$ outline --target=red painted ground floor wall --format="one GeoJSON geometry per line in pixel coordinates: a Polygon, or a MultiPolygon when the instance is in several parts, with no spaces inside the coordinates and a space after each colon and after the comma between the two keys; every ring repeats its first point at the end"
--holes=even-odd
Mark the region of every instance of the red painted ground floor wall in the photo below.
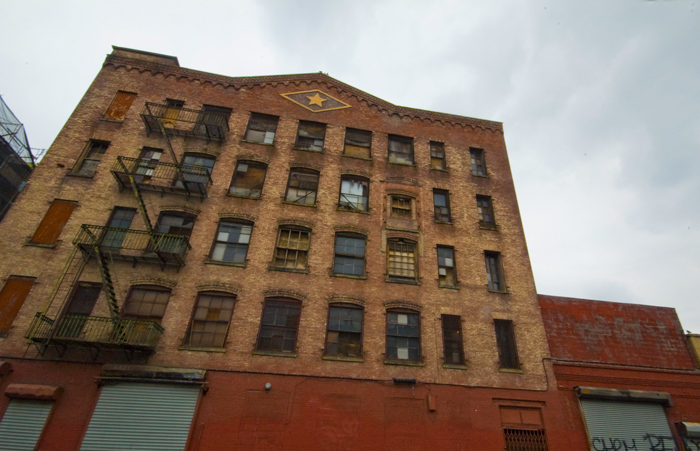
{"type": "MultiPolygon", "coordinates": [[[[540,415],[550,451],[588,449],[579,410],[566,398],[560,400],[561,390],[537,391],[476,388],[431,384],[401,385],[388,381],[370,381],[208,371],[192,424],[187,451],[232,450],[475,450],[484,451],[505,449],[503,420],[521,412],[540,415]]],[[[0,389],[4,393],[9,384],[37,384],[62,386],[63,392],[55,404],[38,447],[41,451],[78,450],[102,388],[97,382],[101,372],[101,365],[19,360],[9,360],[13,370],[0,379],[0,389]]],[[[4,414],[9,401],[5,395],[0,400],[0,415],[4,414]]]]}

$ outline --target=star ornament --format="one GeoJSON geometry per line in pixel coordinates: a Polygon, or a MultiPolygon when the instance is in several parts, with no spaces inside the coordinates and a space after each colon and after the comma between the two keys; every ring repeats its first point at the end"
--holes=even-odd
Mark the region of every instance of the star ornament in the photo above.
{"type": "Polygon", "coordinates": [[[281,94],[281,96],[310,111],[315,113],[326,112],[350,107],[352,106],[320,90],[316,89],[314,90],[286,93],[281,94]]]}

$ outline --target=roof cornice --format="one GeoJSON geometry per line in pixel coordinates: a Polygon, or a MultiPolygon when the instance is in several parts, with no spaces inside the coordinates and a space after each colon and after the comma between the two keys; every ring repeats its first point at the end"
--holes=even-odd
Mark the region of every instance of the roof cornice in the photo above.
{"type": "Polygon", "coordinates": [[[107,56],[103,67],[110,66],[114,68],[124,67],[128,70],[136,69],[142,72],[149,72],[153,75],[160,73],[166,76],[172,75],[178,78],[184,78],[190,81],[208,82],[214,85],[220,85],[225,88],[241,89],[257,86],[263,87],[268,84],[275,86],[279,84],[287,85],[292,84],[298,85],[303,82],[324,84],[334,87],[339,93],[344,93],[379,109],[390,115],[395,114],[402,117],[452,124],[503,132],[503,123],[481,119],[398,106],[374,96],[322,73],[316,73],[281,75],[242,77],[230,77],[186,68],[130,58],[111,54],[107,56]]]}

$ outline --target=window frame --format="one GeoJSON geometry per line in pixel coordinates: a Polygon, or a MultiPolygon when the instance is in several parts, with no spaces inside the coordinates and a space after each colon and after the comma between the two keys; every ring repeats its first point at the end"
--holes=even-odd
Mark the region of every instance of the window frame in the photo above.
{"type": "MultiPolygon", "coordinates": [[[[415,310],[399,308],[391,308],[386,310],[385,341],[385,358],[388,362],[414,364],[423,362],[422,347],[422,338],[421,315],[419,311],[415,310]],[[392,334],[389,332],[391,315],[397,315],[398,322],[398,315],[407,315],[407,321],[406,326],[410,326],[409,316],[415,317],[417,321],[417,336],[402,335],[398,333],[392,334]],[[417,358],[413,359],[410,358],[410,341],[408,341],[409,347],[406,348],[408,353],[406,358],[400,358],[398,355],[399,346],[396,346],[396,358],[391,357],[390,346],[390,337],[394,337],[398,339],[405,338],[408,340],[414,339],[417,344],[417,358]]],[[[402,325],[397,322],[397,326],[402,325]]]]}
{"type": "MultiPolygon", "coordinates": [[[[236,219],[222,218],[218,223],[214,238],[207,260],[209,262],[234,266],[240,266],[245,267],[247,264],[247,254],[250,248],[250,243],[252,239],[252,235],[254,224],[252,221],[248,221],[236,219]],[[250,232],[248,235],[248,243],[232,243],[228,241],[220,241],[218,240],[220,229],[223,224],[236,225],[243,227],[250,227],[250,232]],[[214,258],[214,254],[216,247],[220,244],[225,245],[224,256],[229,245],[238,246],[245,244],[245,253],[242,264],[234,261],[218,260],[214,258]]],[[[239,233],[239,237],[244,235],[243,233],[239,233]]]]}
{"type": "Polygon", "coordinates": [[[520,370],[521,366],[518,355],[516,337],[515,339],[514,325],[512,320],[494,319],[494,329],[499,360],[499,369],[504,370],[520,370]]]}
{"type": "Polygon", "coordinates": [[[500,252],[492,251],[484,251],[486,269],[488,284],[488,290],[492,292],[502,293],[506,293],[507,291],[506,281],[502,261],[502,256],[500,252]],[[493,279],[495,273],[497,281],[494,282],[493,279]],[[495,284],[499,284],[497,288],[495,284]]]}
{"type": "Polygon", "coordinates": [[[415,198],[409,196],[403,195],[393,195],[393,194],[389,196],[390,203],[389,208],[389,217],[391,218],[403,220],[415,220],[415,198]],[[397,206],[395,212],[394,200],[399,201],[408,201],[408,208],[402,208],[402,206],[397,206]],[[397,215],[397,211],[408,211],[409,215],[405,217],[397,215]]]}
{"type": "Polygon", "coordinates": [[[320,178],[320,171],[302,167],[292,167],[289,171],[288,180],[284,198],[284,202],[292,204],[310,207],[314,207],[317,205],[318,189],[320,178]],[[303,180],[299,180],[299,187],[292,187],[291,185],[294,174],[316,175],[315,187],[313,190],[309,189],[305,189],[300,186],[303,180]],[[290,193],[290,189],[304,190],[309,193],[295,200],[289,200],[290,193]],[[297,200],[309,197],[313,192],[313,203],[300,202],[297,200]]]}
{"type": "Polygon", "coordinates": [[[447,171],[446,154],[445,147],[444,143],[435,141],[430,141],[430,169],[440,171],[447,171]],[[435,167],[438,165],[434,164],[438,159],[441,163],[441,167],[435,167]],[[442,155],[441,157],[435,154],[441,153],[442,155]]]}
{"type": "Polygon", "coordinates": [[[279,125],[279,116],[270,115],[262,113],[251,112],[247,126],[243,137],[243,141],[255,144],[274,145],[274,140],[276,136],[276,131],[279,125]],[[265,133],[263,140],[260,141],[249,139],[249,131],[261,132],[265,133]],[[256,120],[260,121],[260,123],[268,126],[272,130],[268,130],[263,126],[260,127],[263,129],[251,128],[252,123],[256,120]],[[271,133],[272,134],[268,142],[266,142],[268,138],[267,133],[271,133]],[[274,120],[274,127],[271,126],[274,120]],[[267,124],[264,123],[268,120],[267,124]]]}
{"type": "Polygon", "coordinates": [[[105,110],[101,118],[102,120],[122,123],[123,122],[134,101],[138,95],[137,93],[133,92],[118,90],[112,98],[109,105],[105,110]],[[126,99],[118,100],[122,93],[126,99]],[[129,100],[129,96],[133,96],[129,100]]]}
{"type": "Polygon", "coordinates": [[[323,153],[325,148],[325,140],[327,129],[327,124],[313,121],[300,120],[298,125],[296,138],[294,146],[294,149],[315,152],[323,153]],[[311,132],[305,129],[301,130],[306,127],[323,129],[322,137],[315,137],[309,134],[311,132]],[[320,149],[316,141],[321,140],[320,149]],[[302,131],[308,135],[302,137],[302,131]]]}
{"type": "Polygon", "coordinates": [[[449,191],[440,189],[433,189],[434,218],[434,221],[438,223],[451,224],[452,222],[451,212],[449,191]],[[439,206],[436,202],[437,196],[444,196],[445,204],[444,206],[439,206]]]}
{"type": "MultiPolygon", "coordinates": [[[[392,282],[414,283],[418,283],[419,277],[419,262],[417,252],[418,250],[417,241],[408,240],[403,238],[387,238],[387,281],[392,282]],[[413,262],[413,269],[414,277],[392,274],[392,251],[391,247],[398,245],[408,245],[412,246],[413,262]]],[[[402,251],[393,250],[394,253],[402,251]]]]}
{"type": "Polygon", "coordinates": [[[441,325],[443,341],[443,364],[446,365],[465,366],[466,362],[464,352],[464,347],[462,329],[462,320],[460,315],[442,314],[441,317],[441,325]],[[454,356],[454,352],[455,350],[447,346],[451,343],[456,345],[459,357],[458,361],[454,361],[450,358],[448,362],[448,354],[454,356]],[[448,318],[457,325],[457,329],[449,329],[448,318]],[[456,331],[457,337],[447,335],[449,331],[456,331]],[[451,353],[447,352],[451,349],[451,353]]]}
{"type": "Polygon", "coordinates": [[[73,168],[71,175],[79,177],[93,178],[100,164],[111,144],[110,141],[90,139],[81,154],[73,168]],[[89,164],[95,165],[92,168],[84,166],[86,162],[93,162],[89,164]],[[96,154],[90,159],[92,150],[96,150],[96,154]]]}
{"type": "Polygon", "coordinates": [[[372,157],[371,153],[372,145],[372,131],[357,129],[346,127],[345,134],[343,150],[343,156],[354,158],[370,160],[372,157]],[[364,135],[370,139],[366,146],[361,141],[351,140],[356,142],[354,143],[349,143],[349,134],[348,132],[357,134],[358,135],[364,135]],[[348,153],[348,146],[352,149],[356,149],[357,154],[361,153],[361,149],[367,149],[367,155],[366,157],[348,153]]]}
{"type": "MultiPolygon", "coordinates": [[[[166,313],[170,298],[172,294],[172,289],[170,288],[158,285],[132,285],[129,289],[122,308],[122,319],[132,319],[140,321],[151,321],[160,325],[165,314],[166,313]],[[137,314],[131,314],[127,312],[127,308],[130,303],[134,290],[140,290],[158,292],[164,292],[168,294],[168,298],[164,304],[163,315],[159,317],[157,316],[149,316],[137,314]]],[[[157,303],[151,303],[155,305],[157,303]]]]}
{"type": "Polygon", "coordinates": [[[415,157],[414,138],[398,135],[389,134],[388,139],[388,155],[387,160],[389,163],[407,166],[415,166],[415,157]],[[406,152],[392,151],[392,143],[404,144],[410,146],[410,151],[406,152]],[[403,158],[401,159],[410,162],[402,162],[398,161],[398,154],[405,155],[410,155],[410,160],[403,158]]]}
{"type": "Polygon", "coordinates": [[[270,266],[272,270],[293,272],[308,273],[308,268],[311,234],[311,229],[295,226],[289,226],[283,225],[278,228],[278,235],[276,240],[272,262],[270,266]],[[291,233],[296,232],[300,234],[298,238],[299,243],[301,243],[301,234],[305,232],[308,236],[308,244],[307,249],[294,249],[287,247],[280,247],[283,232],[289,232],[288,243],[291,239],[291,233]],[[299,261],[300,252],[305,253],[305,260],[303,268],[291,267],[287,267],[285,263],[289,260],[287,256],[291,250],[292,251],[296,252],[295,262],[299,261]],[[278,265],[278,251],[281,249],[288,251],[284,259],[285,265],[283,266],[278,265]]]}
{"type": "Polygon", "coordinates": [[[496,229],[496,224],[492,198],[491,196],[481,195],[476,194],[477,209],[477,213],[479,217],[479,223],[480,227],[487,229],[496,229]],[[489,221],[484,220],[484,215],[490,215],[491,220],[489,221]]]}
{"type": "Polygon", "coordinates": [[[329,303],[326,327],[326,336],[324,346],[324,357],[327,357],[341,359],[363,359],[364,320],[365,308],[356,304],[342,303],[329,303]],[[359,320],[360,324],[360,332],[341,330],[340,326],[336,329],[331,329],[331,313],[332,309],[338,309],[353,310],[361,312],[359,320]],[[340,338],[341,334],[352,334],[356,336],[359,343],[359,348],[356,356],[347,354],[341,354],[340,347],[340,338]],[[338,332],[338,342],[334,344],[338,347],[338,352],[334,354],[329,352],[329,335],[334,332],[338,332]]]}
{"type": "Polygon", "coordinates": [[[265,298],[263,305],[259,330],[255,346],[255,353],[279,355],[287,355],[295,358],[298,344],[300,320],[302,311],[302,302],[296,299],[284,298],[265,298]],[[281,307],[283,303],[288,305],[286,308],[293,306],[297,309],[296,322],[294,326],[285,325],[283,326],[265,324],[266,309],[272,304],[278,304],[277,307],[281,307]],[[294,345],[292,350],[284,350],[284,339],[283,337],[281,349],[272,349],[272,341],[275,337],[270,337],[270,346],[265,349],[261,348],[263,331],[266,327],[275,330],[294,330],[294,345]]]}
{"type": "Polygon", "coordinates": [[[477,148],[469,148],[470,156],[471,171],[473,176],[482,177],[488,177],[487,167],[485,161],[485,153],[483,149],[477,148]]]}
{"type": "Polygon", "coordinates": [[[333,275],[342,277],[359,278],[366,278],[366,266],[367,243],[367,236],[361,234],[348,232],[338,232],[335,234],[334,247],[333,275]],[[358,257],[354,254],[343,253],[338,251],[338,238],[345,238],[361,240],[364,242],[364,251],[362,257],[358,257]],[[361,260],[362,268],[362,274],[358,275],[349,273],[341,272],[337,271],[337,263],[336,261],[338,257],[357,260],[361,260]]]}
{"type": "Polygon", "coordinates": [[[350,174],[342,174],[340,181],[338,203],[338,209],[345,211],[364,212],[364,213],[369,212],[370,179],[366,177],[350,174]],[[352,181],[359,182],[359,186],[364,186],[366,193],[365,195],[359,195],[343,192],[343,183],[344,181],[354,182],[352,181]],[[364,208],[355,208],[351,205],[357,205],[357,202],[353,203],[350,199],[346,197],[347,201],[345,202],[342,201],[343,196],[354,196],[358,198],[358,200],[364,200],[363,204],[364,208]]]}
{"type": "Polygon", "coordinates": [[[238,160],[235,166],[228,192],[228,195],[239,197],[254,199],[260,199],[262,196],[262,192],[265,182],[268,165],[261,162],[250,160],[238,160]],[[252,167],[263,170],[262,184],[260,186],[259,193],[256,195],[251,195],[250,193],[256,189],[249,189],[249,194],[242,194],[232,192],[240,171],[238,169],[241,164],[247,165],[246,172],[247,173],[249,168],[252,167]]]}
{"type": "MultiPolygon", "coordinates": [[[[237,296],[230,293],[215,291],[200,291],[197,294],[188,325],[185,336],[182,342],[182,347],[190,348],[219,349],[225,349],[226,345],[226,340],[231,327],[232,319],[236,304],[237,296]],[[230,314],[226,323],[226,330],[221,341],[221,346],[202,346],[201,343],[197,344],[192,344],[192,335],[194,332],[195,321],[200,321],[206,323],[210,322],[221,323],[224,321],[218,320],[219,321],[206,319],[202,320],[196,320],[195,317],[199,308],[199,303],[202,296],[214,296],[224,298],[228,298],[233,301],[230,314]]],[[[206,306],[207,312],[207,319],[210,308],[206,306]]],[[[202,332],[202,334],[211,334],[211,332],[202,332]]],[[[216,331],[214,335],[219,334],[216,331]]]]}
{"type": "Polygon", "coordinates": [[[445,288],[455,288],[458,286],[458,282],[456,266],[455,250],[453,246],[437,245],[436,248],[438,275],[438,286],[445,288]],[[452,263],[450,266],[446,260],[444,264],[440,263],[441,258],[440,254],[440,250],[451,251],[451,257],[443,257],[446,258],[451,258],[452,263]],[[453,283],[447,281],[450,268],[451,268],[453,283]],[[440,270],[444,268],[446,274],[440,274],[440,270]]]}

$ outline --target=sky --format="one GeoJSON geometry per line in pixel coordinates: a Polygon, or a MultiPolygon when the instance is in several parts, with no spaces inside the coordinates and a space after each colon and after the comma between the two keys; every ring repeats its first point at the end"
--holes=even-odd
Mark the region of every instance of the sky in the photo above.
{"type": "Polygon", "coordinates": [[[199,3],[172,1],[0,1],[4,43],[0,48],[0,95],[25,125],[32,148],[48,148],[115,45],[178,56],[181,66],[229,76],[243,76],[322,72],[394,104],[502,122],[538,292],[542,294],[675,307],[685,329],[700,332],[700,205],[700,0],[686,0],[376,1],[211,1],[199,3]]]}

